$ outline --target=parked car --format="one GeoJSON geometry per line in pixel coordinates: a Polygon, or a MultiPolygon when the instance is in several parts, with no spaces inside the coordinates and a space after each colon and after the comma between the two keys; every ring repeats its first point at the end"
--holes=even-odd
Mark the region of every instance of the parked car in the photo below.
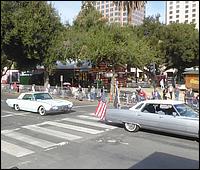
{"type": "Polygon", "coordinates": [[[21,110],[33,112],[37,112],[42,116],[52,112],[62,112],[69,111],[72,109],[73,105],[73,103],[69,101],[66,100],[54,99],[52,97],[48,92],[28,92],[26,93],[21,93],[17,99],[7,99],[6,102],[8,105],[18,111],[19,110],[21,110]]]}
{"type": "Polygon", "coordinates": [[[134,132],[138,131],[140,128],[153,130],[182,135],[199,138],[199,113],[194,110],[183,102],[182,101],[164,100],[147,100],[140,102],[135,105],[129,109],[108,109],[105,118],[106,122],[120,123],[124,124],[124,127],[127,131],[134,132]]]}

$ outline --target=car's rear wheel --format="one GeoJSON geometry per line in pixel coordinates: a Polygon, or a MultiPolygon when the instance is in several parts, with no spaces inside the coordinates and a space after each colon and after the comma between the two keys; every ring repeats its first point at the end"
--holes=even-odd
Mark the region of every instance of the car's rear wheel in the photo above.
{"type": "Polygon", "coordinates": [[[44,107],[42,106],[40,106],[38,110],[39,114],[42,116],[46,115],[46,111],[44,107]]]}
{"type": "Polygon", "coordinates": [[[132,132],[137,132],[139,130],[139,126],[137,124],[125,122],[124,125],[124,127],[127,131],[132,132]]]}
{"type": "Polygon", "coordinates": [[[20,105],[16,104],[15,103],[14,108],[17,112],[18,111],[20,110],[19,106],[20,105]]]}

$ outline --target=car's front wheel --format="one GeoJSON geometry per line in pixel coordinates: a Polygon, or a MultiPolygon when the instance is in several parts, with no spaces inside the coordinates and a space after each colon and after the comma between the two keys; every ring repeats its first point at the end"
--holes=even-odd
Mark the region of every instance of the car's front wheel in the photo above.
{"type": "Polygon", "coordinates": [[[42,116],[46,115],[46,111],[44,107],[42,106],[40,106],[38,110],[39,114],[42,116]]]}
{"type": "Polygon", "coordinates": [[[139,130],[139,126],[137,124],[125,122],[124,125],[124,127],[127,131],[132,132],[137,132],[139,130]]]}
{"type": "Polygon", "coordinates": [[[19,106],[20,105],[16,104],[15,103],[14,108],[17,112],[18,111],[20,110],[19,106]]]}

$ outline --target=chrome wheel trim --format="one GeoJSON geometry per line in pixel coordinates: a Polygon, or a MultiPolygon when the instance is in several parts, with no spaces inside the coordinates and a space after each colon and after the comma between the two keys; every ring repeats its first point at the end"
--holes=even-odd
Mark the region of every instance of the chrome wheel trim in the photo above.
{"type": "Polygon", "coordinates": [[[133,132],[137,130],[138,129],[136,124],[124,122],[126,123],[124,124],[126,129],[131,132],[133,132]]]}

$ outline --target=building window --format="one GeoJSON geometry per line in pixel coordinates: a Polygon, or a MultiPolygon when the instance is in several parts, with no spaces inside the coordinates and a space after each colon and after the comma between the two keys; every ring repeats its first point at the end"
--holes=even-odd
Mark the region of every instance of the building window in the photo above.
{"type": "Polygon", "coordinates": [[[196,10],[197,9],[192,9],[192,12],[195,12],[196,10]]]}
{"type": "Polygon", "coordinates": [[[179,1],[176,1],[176,3],[179,3],[179,1]]]}
{"type": "Polygon", "coordinates": [[[172,21],[168,22],[170,23],[174,22],[172,21]]]}
{"type": "Polygon", "coordinates": [[[101,8],[104,9],[104,5],[102,5],[101,8]]]}
{"type": "Polygon", "coordinates": [[[188,8],[190,6],[186,5],[185,8],[188,8]]]}
{"type": "Polygon", "coordinates": [[[176,15],[176,18],[179,18],[179,15],[176,15]]]}
{"type": "Polygon", "coordinates": [[[109,3],[109,1],[106,1],[106,3],[109,3]]]}
{"type": "Polygon", "coordinates": [[[192,14],[192,17],[195,17],[196,15],[197,14],[192,14]]]}
{"type": "Polygon", "coordinates": [[[109,14],[106,14],[106,17],[109,17],[109,14]]]}
{"type": "Polygon", "coordinates": [[[179,13],[179,10],[176,10],[176,13],[179,13]]]}
{"type": "Polygon", "coordinates": [[[106,13],[110,12],[109,11],[109,9],[106,9],[106,13]]]}
{"type": "Polygon", "coordinates": [[[179,23],[179,20],[176,20],[176,23],[179,23]]]}
{"type": "Polygon", "coordinates": [[[174,7],[170,6],[170,10],[174,9],[172,8],[174,7]]]}
{"type": "Polygon", "coordinates": [[[192,22],[195,22],[195,19],[192,19],[192,22]]]}
{"type": "Polygon", "coordinates": [[[123,21],[126,21],[126,18],[123,18],[123,21]]]}
{"type": "Polygon", "coordinates": [[[173,1],[171,1],[170,4],[171,6],[173,3],[173,1]]]}
{"type": "Polygon", "coordinates": [[[196,4],[193,4],[192,7],[196,7],[196,4]]]}
{"type": "Polygon", "coordinates": [[[113,8],[110,8],[110,11],[113,11],[113,8]]]}
{"type": "Polygon", "coordinates": [[[110,13],[110,16],[113,16],[113,13],[110,13]]]}
{"type": "Polygon", "coordinates": [[[172,14],[174,12],[170,11],[169,14],[172,14]]]}
{"type": "Polygon", "coordinates": [[[188,10],[185,10],[185,13],[188,13],[188,10]]]}
{"type": "Polygon", "coordinates": [[[109,4],[108,5],[107,3],[106,8],[109,8],[109,4]]]}
{"type": "Polygon", "coordinates": [[[185,20],[185,23],[188,23],[188,20],[185,20]]]}
{"type": "Polygon", "coordinates": [[[101,1],[101,4],[104,4],[104,1],[101,1]]]}
{"type": "Polygon", "coordinates": [[[126,13],[123,13],[123,16],[126,16],[126,13]]]}
{"type": "Polygon", "coordinates": [[[110,18],[110,21],[113,21],[113,18],[110,18]]]}
{"type": "Polygon", "coordinates": [[[169,19],[172,19],[172,16],[170,16],[169,19]]]}
{"type": "Polygon", "coordinates": [[[98,6],[97,9],[98,10],[101,8],[98,6]]]}
{"type": "Polygon", "coordinates": [[[180,6],[181,5],[176,5],[176,8],[179,8],[180,6]]]}
{"type": "Polygon", "coordinates": [[[115,7],[115,10],[118,10],[118,7],[115,7]]]}
{"type": "Polygon", "coordinates": [[[188,3],[190,1],[185,1],[185,3],[188,3]]]}
{"type": "Polygon", "coordinates": [[[185,15],[185,18],[188,18],[188,15],[185,15]]]}
{"type": "Polygon", "coordinates": [[[119,13],[117,12],[115,12],[115,16],[118,16],[119,13]]]}

